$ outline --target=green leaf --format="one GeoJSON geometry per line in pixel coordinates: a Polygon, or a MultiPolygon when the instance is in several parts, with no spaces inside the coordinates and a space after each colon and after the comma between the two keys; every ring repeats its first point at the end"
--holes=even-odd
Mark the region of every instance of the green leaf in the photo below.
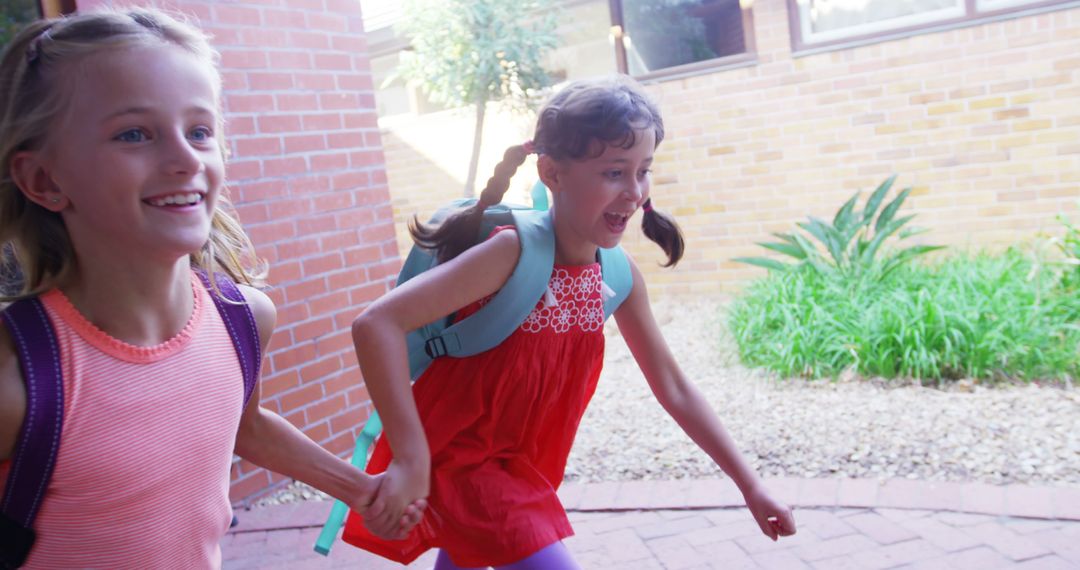
{"type": "Polygon", "coordinates": [[[843,265],[843,254],[840,245],[840,240],[839,236],[833,228],[817,218],[811,217],[809,223],[804,223],[800,222],[798,226],[804,229],[820,241],[833,258],[837,266],[843,265]]]}
{"type": "Polygon", "coordinates": [[[797,245],[786,243],[758,242],[757,245],[773,251],[799,259],[806,259],[806,253],[797,245]]]}
{"type": "Polygon", "coordinates": [[[789,266],[779,261],[767,258],[753,257],[738,257],[733,259],[733,261],[744,263],[765,268],[766,269],[778,271],[785,271],[789,269],[789,266]]]}
{"type": "Polygon", "coordinates": [[[793,234],[787,233],[773,232],[771,235],[788,243],[795,245],[797,245],[797,242],[792,235],[793,234]]]}
{"type": "Polygon", "coordinates": [[[864,263],[869,263],[874,257],[877,251],[888,237],[900,229],[905,224],[915,217],[913,214],[899,219],[891,221],[886,227],[875,233],[875,235],[868,245],[861,258],[864,263]]]}
{"type": "Polygon", "coordinates": [[[884,264],[882,274],[883,277],[901,266],[908,261],[918,256],[938,250],[945,249],[945,246],[918,245],[901,250],[890,257],[884,264]]]}
{"type": "Polygon", "coordinates": [[[897,177],[896,173],[881,183],[877,189],[873,192],[868,200],[865,208],[863,214],[864,223],[869,223],[873,218],[878,208],[891,188],[897,177]]]}
{"type": "Polygon", "coordinates": [[[897,234],[898,239],[903,240],[914,236],[919,235],[930,232],[929,228],[915,227],[909,227],[911,228],[906,228],[897,234]]]}
{"type": "Polygon", "coordinates": [[[840,209],[834,217],[833,224],[837,229],[843,232],[849,227],[849,225],[853,220],[852,214],[856,203],[860,193],[856,192],[840,209]]]}
{"type": "Polygon", "coordinates": [[[904,189],[896,198],[883,209],[875,225],[875,234],[879,232],[890,223],[892,219],[906,198],[913,189],[909,187],[904,189]]]}
{"type": "Polygon", "coordinates": [[[807,252],[807,257],[805,262],[810,264],[818,273],[824,276],[836,275],[836,270],[831,266],[823,261],[820,255],[810,242],[800,234],[795,233],[793,236],[803,250],[807,252]]]}

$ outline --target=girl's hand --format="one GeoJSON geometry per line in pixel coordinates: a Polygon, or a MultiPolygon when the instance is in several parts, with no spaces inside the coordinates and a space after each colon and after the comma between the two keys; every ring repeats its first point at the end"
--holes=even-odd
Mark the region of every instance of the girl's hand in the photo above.
{"type": "Polygon", "coordinates": [[[371,533],[383,539],[394,540],[403,539],[421,519],[429,490],[430,467],[426,465],[420,466],[412,466],[393,461],[379,479],[379,486],[371,504],[359,512],[363,516],[365,525],[371,533]]]}
{"type": "Polygon", "coordinates": [[[781,536],[790,536],[796,533],[795,522],[790,508],[785,504],[774,499],[762,485],[757,485],[744,495],[748,508],[764,534],[775,541],[781,536]]]}
{"type": "MultiPolygon", "coordinates": [[[[371,508],[376,498],[384,477],[383,474],[372,476],[357,469],[358,477],[348,501],[349,508],[363,517],[369,516],[371,508]]],[[[390,535],[376,535],[387,540],[402,540],[420,522],[427,506],[426,500],[420,499],[408,505],[405,510],[394,533],[390,535]]]]}

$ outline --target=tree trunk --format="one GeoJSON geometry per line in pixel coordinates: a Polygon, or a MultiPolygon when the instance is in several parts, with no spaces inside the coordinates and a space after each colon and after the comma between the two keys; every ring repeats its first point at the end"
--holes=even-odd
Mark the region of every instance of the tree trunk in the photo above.
{"type": "Polygon", "coordinates": [[[477,171],[482,139],[483,126],[486,108],[486,99],[482,95],[476,103],[476,120],[472,152],[469,167],[468,173],[465,185],[464,196],[469,199],[475,195],[475,186],[477,171]]]}

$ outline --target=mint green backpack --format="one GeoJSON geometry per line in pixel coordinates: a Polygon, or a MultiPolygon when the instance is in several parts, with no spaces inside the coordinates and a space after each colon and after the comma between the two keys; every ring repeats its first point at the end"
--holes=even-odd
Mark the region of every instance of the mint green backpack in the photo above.
{"type": "MultiPolygon", "coordinates": [[[[495,347],[508,337],[524,322],[546,291],[554,266],[555,243],[550,210],[498,204],[487,208],[484,212],[477,243],[485,240],[496,227],[511,225],[517,230],[522,252],[514,271],[501,289],[476,313],[455,323],[453,314],[425,325],[409,333],[406,338],[411,380],[415,381],[436,358],[445,356],[461,358],[481,353],[495,347]]],[[[617,246],[610,249],[598,249],[597,258],[601,265],[602,278],[608,292],[604,304],[605,320],[613,314],[630,293],[632,281],[629,263],[623,250],[617,246]]],[[[407,257],[397,279],[398,286],[438,265],[435,252],[414,245],[407,257]]],[[[357,439],[351,463],[361,468],[366,464],[369,447],[383,429],[377,413],[372,413],[357,439]]],[[[327,555],[343,523],[348,508],[337,500],[314,548],[320,554],[327,555]]],[[[475,203],[477,199],[459,199],[435,213],[430,223],[439,223],[451,212],[475,203]]],[[[534,204],[547,208],[546,190],[540,182],[534,189],[534,204]],[[536,197],[541,191],[543,195],[542,201],[536,197]]]]}

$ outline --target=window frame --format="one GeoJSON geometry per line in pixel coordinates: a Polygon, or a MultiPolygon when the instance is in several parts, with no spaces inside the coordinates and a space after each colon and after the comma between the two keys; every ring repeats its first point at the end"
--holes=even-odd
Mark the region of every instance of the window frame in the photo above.
{"type": "Polygon", "coordinates": [[[845,37],[828,40],[807,42],[802,33],[803,12],[800,8],[798,0],[786,0],[789,20],[789,29],[793,56],[800,56],[860,46],[935,32],[1055,11],[1080,6],[1080,0],[1043,0],[1038,2],[995,8],[978,8],[978,0],[961,0],[963,14],[956,17],[944,18],[921,24],[915,24],[874,32],[853,34],[845,37]]]}
{"type": "MultiPolygon", "coordinates": [[[[741,8],[743,32],[745,49],[742,53],[699,61],[656,70],[644,74],[632,75],[635,79],[646,82],[676,79],[727,69],[750,66],[757,63],[758,57],[754,26],[753,7],[741,8]]],[[[614,45],[617,71],[630,76],[625,43],[625,25],[623,19],[623,11],[622,0],[608,0],[609,10],[611,17],[611,27],[610,36],[614,45]]]]}
{"type": "Polygon", "coordinates": [[[76,12],[75,0],[39,0],[38,4],[41,15],[46,18],[56,18],[76,12]]]}

